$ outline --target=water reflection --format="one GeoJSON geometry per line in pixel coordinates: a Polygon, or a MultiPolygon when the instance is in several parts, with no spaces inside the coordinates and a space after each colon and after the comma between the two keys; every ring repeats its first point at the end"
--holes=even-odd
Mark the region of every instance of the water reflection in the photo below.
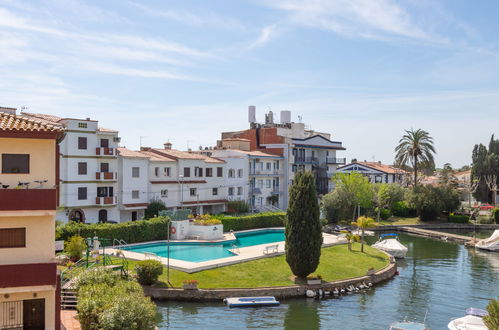
{"type": "Polygon", "coordinates": [[[305,302],[296,300],[291,301],[288,305],[288,309],[285,315],[284,324],[284,329],[288,330],[307,329],[312,330],[316,330],[320,329],[321,320],[318,314],[318,302],[312,299],[306,299],[305,302]]]}

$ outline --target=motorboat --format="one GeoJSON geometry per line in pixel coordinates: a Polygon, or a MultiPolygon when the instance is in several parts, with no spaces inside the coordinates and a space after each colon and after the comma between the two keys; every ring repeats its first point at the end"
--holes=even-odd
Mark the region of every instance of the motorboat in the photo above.
{"type": "MultiPolygon", "coordinates": [[[[375,234],[375,232],[373,231],[364,230],[364,236],[374,236],[375,234]]],[[[362,230],[358,229],[353,231],[352,230],[352,234],[360,236],[362,235],[362,230]]]]}
{"type": "Polygon", "coordinates": [[[229,308],[238,307],[250,307],[273,306],[277,306],[281,303],[275,299],[277,298],[272,296],[262,296],[258,297],[230,297],[224,299],[224,303],[226,303],[229,308]]]}
{"type": "Polygon", "coordinates": [[[396,322],[391,324],[389,329],[392,330],[427,330],[429,329],[425,324],[421,323],[404,321],[402,322],[396,322]]]}
{"type": "Polygon", "coordinates": [[[491,251],[499,251],[499,231],[497,228],[489,238],[480,240],[476,243],[475,247],[479,249],[491,251]]]}
{"type": "Polygon", "coordinates": [[[379,240],[371,246],[385,252],[386,252],[396,258],[404,258],[408,252],[408,248],[400,243],[398,239],[398,235],[393,233],[388,234],[381,234],[379,240]]]}
{"type": "Polygon", "coordinates": [[[487,311],[475,308],[468,308],[466,311],[466,316],[459,318],[450,321],[448,325],[448,329],[453,330],[488,330],[488,328],[485,324],[483,320],[484,316],[488,315],[487,311]]]}

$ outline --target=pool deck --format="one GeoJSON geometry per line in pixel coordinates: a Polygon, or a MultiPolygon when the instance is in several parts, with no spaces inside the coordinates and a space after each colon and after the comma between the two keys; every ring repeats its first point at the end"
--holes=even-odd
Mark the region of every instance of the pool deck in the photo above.
{"type": "MultiPolygon", "coordinates": [[[[229,250],[236,255],[233,256],[200,262],[192,262],[175,259],[170,258],[169,263],[170,268],[189,273],[192,273],[214,268],[245,262],[262,258],[277,256],[285,253],[285,241],[277,242],[233,249],[229,250]],[[272,245],[277,245],[277,252],[269,254],[264,253],[265,248],[272,245]]],[[[168,259],[157,255],[140,253],[123,250],[120,250],[126,258],[136,260],[154,259],[159,260],[163,265],[168,265],[168,259]]],[[[347,243],[346,239],[332,234],[323,233],[323,247],[338,245],[347,243]]],[[[230,232],[225,239],[217,241],[203,241],[199,240],[189,241],[184,240],[180,241],[171,241],[172,243],[177,242],[193,242],[197,243],[216,242],[223,242],[227,240],[234,240],[235,236],[230,232]]],[[[117,253],[117,249],[108,249],[105,251],[113,254],[117,253]]],[[[270,229],[283,229],[281,228],[267,228],[270,229]]]]}

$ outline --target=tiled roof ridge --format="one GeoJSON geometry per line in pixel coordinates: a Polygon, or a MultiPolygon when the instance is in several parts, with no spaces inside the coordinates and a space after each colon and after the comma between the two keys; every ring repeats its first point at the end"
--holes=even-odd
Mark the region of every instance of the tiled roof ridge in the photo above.
{"type": "Polygon", "coordinates": [[[54,132],[54,131],[58,132],[62,131],[61,127],[56,125],[45,123],[43,121],[34,119],[21,115],[3,112],[0,112],[0,129],[14,131],[14,130],[35,131],[54,132]]]}

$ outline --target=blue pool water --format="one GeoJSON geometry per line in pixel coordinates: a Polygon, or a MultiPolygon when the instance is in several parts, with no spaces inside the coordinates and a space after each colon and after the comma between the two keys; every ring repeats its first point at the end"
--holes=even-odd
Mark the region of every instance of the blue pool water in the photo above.
{"type": "MultiPolygon", "coordinates": [[[[237,240],[223,243],[192,243],[186,242],[170,244],[170,258],[175,259],[192,262],[199,262],[234,256],[229,250],[230,249],[246,247],[263,244],[278,242],[285,240],[284,230],[274,229],[261,230],[235,234],[237,240]]],[[[158,242],[160,243],[141,244],[127,247],[123,249],[133,252],[143,253],[146,252],[153,253],[161,257],[167,257],[167,242],[158,242]]]]}

